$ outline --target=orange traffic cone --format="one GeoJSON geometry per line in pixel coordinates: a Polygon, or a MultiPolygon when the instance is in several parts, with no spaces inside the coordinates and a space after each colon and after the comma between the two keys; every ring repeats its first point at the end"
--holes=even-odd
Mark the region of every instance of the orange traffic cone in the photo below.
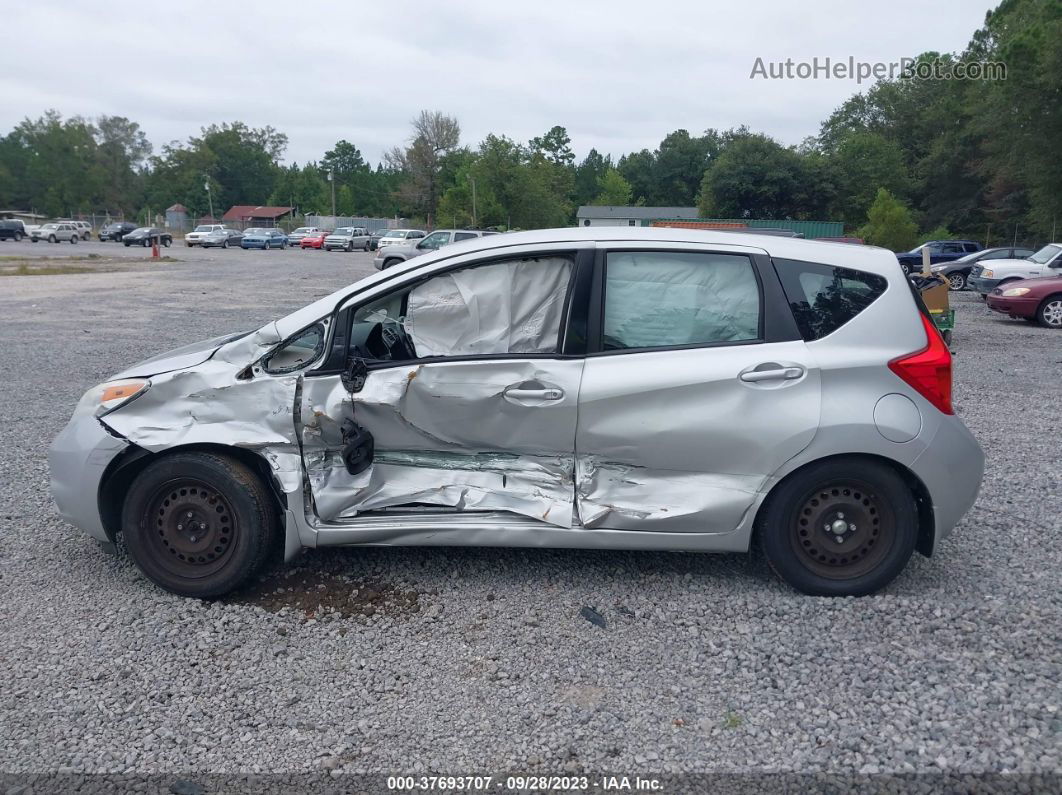
{"type": "Polygon", "coordinates": [[[152,259],[160,259],[160,252],[158,239],[154,237],[152,244],[152,259]]]}

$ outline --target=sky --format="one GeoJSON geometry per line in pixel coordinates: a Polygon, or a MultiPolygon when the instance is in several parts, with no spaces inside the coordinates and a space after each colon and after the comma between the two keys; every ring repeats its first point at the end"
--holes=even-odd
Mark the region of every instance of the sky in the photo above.
{"type": "Polygon", "coordinates": [[[0,59],[0,134],[52,107],[65,116],[120,115],[137,121],[155,146],[196,135],[204,125],[239,120],[256,127],[271,125],[289,136],[285,162],[317,160],[340,138],[353,142],[372,163],[388,149],[408,141],[411,119],[423,109],[444,111],[461,122],[462,143],[474,145],[491,131],[524,142],[558,124],[566,128],[580,160],[591,148],[614,155],[656,146],[666,133],[683,127],[693,133],[745,125],[787,144],[800,144],[843,100],[873,83],[834,78],[769,80],[750,77],[759,57],[764,62],[825,60],[890,63],[926,51],[961,52],[994,3],[971,0],[795,3],[790,0],[712,1],[482,0],[359,2],[196,2],[37,0],[6,7],[0,59]]]}

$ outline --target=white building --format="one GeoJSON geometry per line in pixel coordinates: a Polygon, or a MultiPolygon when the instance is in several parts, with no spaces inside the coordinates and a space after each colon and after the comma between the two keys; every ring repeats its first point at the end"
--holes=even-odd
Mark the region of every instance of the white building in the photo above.
{"type": "Polygon", "coordinates": [[[577,213],[577,226],[649,226],[654,219],[666,219],[697,220],[700,216],[697,207],[639,206],[579,206],[577,213]]]}

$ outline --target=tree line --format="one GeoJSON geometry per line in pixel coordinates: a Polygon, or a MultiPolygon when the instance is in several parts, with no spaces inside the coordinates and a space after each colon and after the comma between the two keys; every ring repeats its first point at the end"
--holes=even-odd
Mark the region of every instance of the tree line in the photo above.
{"type": "Polygon", "coordinates": [[[1055,0],[1003,0],[960,54],[923,53],[919,62],[1000,61],[1007,65],[1005,81],[900,79],[882,81],[847,100],[822,123],[818,134],[795,146],[785,146],[769,136],[746,128],[667,133],[656,147],[613,157],[593,150],[577,161],[566,129],[559,125],[525,142],[492,132],[476,145],[462,144],[459,121],[439,111],[423,111],[412,123],[410,138],[373,166],[353,143],[341,139],[316,162],[281,164],[288,137],[271,127],[256,129],[239,122],[204,127],[197,136],[154,149],[136,122],[116,116],[64,118],[55,111],[24,121],[0,139],[0,206],[32,209],[53,216],[105,211],[132,217],[182,203],[195,216],[222,212],[233,204],[291,205],[301,212],[330,213],[333,204],[340,215],[405,216],[436,225],[523,228],[569,225],[579,204],[697,206],[703,217],[841,220],[850,231],[895,248],[913,245],[919,236],[959,235],[990,242],[1016,237],[1029,243],[1055,235],[1062,205],[1062,79],[1062,4],[1055,0]]]}

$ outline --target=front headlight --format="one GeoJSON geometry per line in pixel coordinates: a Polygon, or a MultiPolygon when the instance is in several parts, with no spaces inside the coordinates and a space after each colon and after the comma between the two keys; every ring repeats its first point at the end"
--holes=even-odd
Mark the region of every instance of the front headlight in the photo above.
{"type": "Polygon", "coordinates": [[[144,379],[127,379],[102,384],[91,390],[86,397],[92,406],[95,406],[94,413],[97,418],[102,417],[139,396],[148,389],[151,381],[144,379]]]}
{"type": "Polygon", "coordinates": [[[992,270],[987,270],[987,269],[982,271],[982,276],[987,278],[991,278],[995,275],[994,274],[992,270]]]}
{"type": "Polygon", "coordinates": [[[1002,294],[1003,297],[1017,297],[1025,295],[1030,292],[1031,288],[1017,287],[1006,289],[1002,294]]]}

